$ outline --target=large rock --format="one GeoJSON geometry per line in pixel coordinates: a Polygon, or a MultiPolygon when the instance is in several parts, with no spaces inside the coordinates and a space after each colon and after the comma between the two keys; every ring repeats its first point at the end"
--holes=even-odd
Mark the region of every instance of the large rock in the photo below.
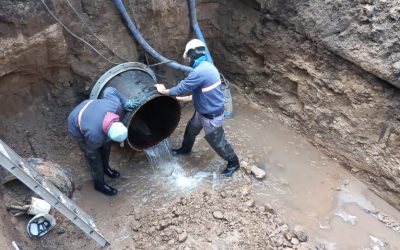
{"type": "MultiPolygon", "coordinates": [[[[74,185],[72,176],[67,172],[65,168],[58,164],[38,158],[28,158],[27,161],[30,166],[44,176],[62,192],[69,197],[71,197],[74,191],[74,185]]],[[[0,183],[4,185],[9,182],[16,180],[17,178],[6,170],[0,167],[0,183]]]]}

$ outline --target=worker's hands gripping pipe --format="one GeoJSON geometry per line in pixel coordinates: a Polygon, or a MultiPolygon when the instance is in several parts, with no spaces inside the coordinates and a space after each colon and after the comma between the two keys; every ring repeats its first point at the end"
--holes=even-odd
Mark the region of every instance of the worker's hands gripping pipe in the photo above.
{"type": "Polygon", "coordinates": [[[169,94],[168,91],[164,85],[165,84],[155,84],[154,86],[160,94],[164,95],[168,95],[169,94]]]}
{"type": "MultiPolygon", "coordinates": [[[[160,94],[167,95],[169,94],[167,89],[166,88],[164,84],[155,84],[154,86],[160,94]]],[[[192,95],[188,96],[177,97],[175,98],[179,101],[188,102],[192,100],[192,95]]]]}
{"type": "Polygon", "coordinates": [[[125,110],[129,111],[133,111],[131,110],[135,109],[140,106],[140,102],[138,100],[132,99],[128,99],[130,100],[125,101],[124,105],[123,105],[125,110]]]}

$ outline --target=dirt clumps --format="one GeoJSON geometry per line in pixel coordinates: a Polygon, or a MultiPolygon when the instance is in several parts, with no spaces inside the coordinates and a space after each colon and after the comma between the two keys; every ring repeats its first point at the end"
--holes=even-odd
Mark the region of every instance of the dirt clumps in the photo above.
{"type": "Polygon", "coordinates": [[[182,197],[168,207],[158,210],[150,208],[141,210],[149,212],[135,215],[136,220],[131,223],[132,237],[136,248],[143,249],[208,249],[214,247],[220,248],[247,249],[311,249],[307,242],[308,236],[300,226],[296,226],[293,230],[282,220],[268,204],[256,204],[251,197],[251,192],[249,186],[245,186],[240,190],[230,188],[226,190],[219,190],[207,189],[199,190],[187,197],[182,197]]]}
{"type": "Polygon", "coordinates": [[[254,175],[256,179],[263,179],[267,176],[266,175],[265,171],[261,169],[255,165],[249,165],[247,162],[243,161],[241,163],[241,168],[248,174],[252,174],[254,175]]]}

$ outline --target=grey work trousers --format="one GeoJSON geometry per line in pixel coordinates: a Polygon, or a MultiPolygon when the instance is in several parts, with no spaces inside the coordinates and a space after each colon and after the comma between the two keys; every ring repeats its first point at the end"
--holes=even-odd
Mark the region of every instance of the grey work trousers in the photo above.
{"type": "Polygon", "coordinates": [[[224,120],[224,114],[222,114],[219,116],[212,118],[214,119],[209,119],[203,116],[196,111],[195,112],[193,116],[189,122],[191,122],[192,125],[199,128],[201,127],[204,129],[205,135],[206,135],[214,131],[218,128],[223,126],[222,125],[224,120]]]}

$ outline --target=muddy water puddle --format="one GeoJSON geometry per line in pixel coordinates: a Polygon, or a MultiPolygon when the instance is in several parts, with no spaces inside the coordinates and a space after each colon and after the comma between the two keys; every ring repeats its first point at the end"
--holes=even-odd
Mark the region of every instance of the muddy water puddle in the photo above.
{"type": "MultiPolygon", "coordinates": [[[[252,180],[253,192],[256,197],[257,204],[270,204],[292,225],[302,225],[308,234],[313,245],[321,243],[331,249],[400,249],[400,229],[396,222],[400,221],[400,213],[370,191],[334,160],[326,156],[300,136],[282,125],[268,114],[256,107],[250,107],[240,102],[235,104],[235,117],[224,122],[228,137],[244,161],[252,161],[267,172],[267,179],[263,182],[252,180]]],[[[227,185],[231,185],[241,177],[237,176],[231,180],[221,179],[218,174],[224,168],[224,162],[218,158],[200,135],[190,156],[169,159],[165,166],[159,167],[150,164],[148,156],[143,152],[132,157],[111,155],[113,163],[120,162],[122,178],[118,180],[107,180],[107,182],[120,190],[118,196],[110,198],[94,191],[91,182],[86,182],[76,196],[77,203],[96,218],[97,225],[112,242],[113,247],[129,245],[132,240],[130,223],[139,215],[139,208],[149,203],[154,210],[162,209],[175,199],[187,195],[194,189],[203,187],[220,189],[227,185]]],[[[185,108],[179,131],[173,135],[175,145],[179,144],[182,131],[191,114],[190,108],[185,108]]]]}
{"type": "Polygon", "coordinates": [[[235,131],[235,135],[239,140],[239,146],[251,151],[244,154],[244,158],[255,158],[256,164],[267,172],[267,182],[260,186],[255,182],[254,187],[258,202],[269,202],[289,223],[302,225],[310,235],[310,240],[316,244],[322,243],[332,249],[364,249],[368,247],[372,249],[400,249],[400,212],[389,205],[373,193],[362,183],[356,179],[333,159],[326,156],[300,136],[280,124],[259,109],[250,109],[239,104],[236,108],[236,118],[226,122],[227,131],[235,131]],[[389,220],[382,219],[380,215],[389,220]]]}

